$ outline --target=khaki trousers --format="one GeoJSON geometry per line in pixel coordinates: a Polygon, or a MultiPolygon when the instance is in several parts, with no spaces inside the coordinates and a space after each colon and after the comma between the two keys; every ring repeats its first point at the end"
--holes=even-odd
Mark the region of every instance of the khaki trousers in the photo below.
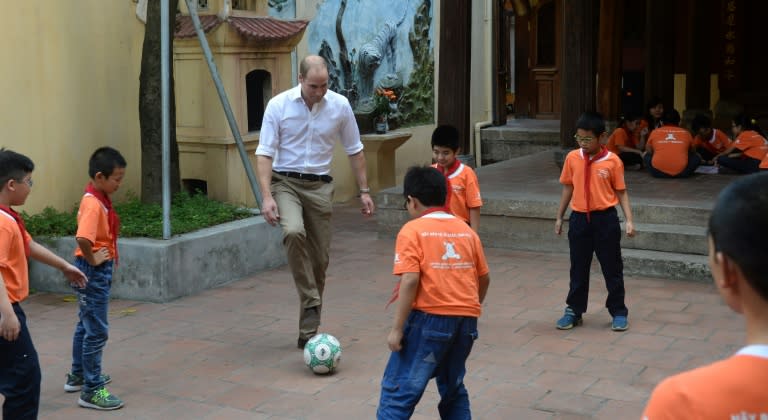
{"type": "Polygon", "coordinates": [[[299,328],[299,338],[306,339],[317,333],[322,305],[322,297],[325,284],[325,273],[329,263],[329,250],[331,235],[330,225],[332,212],[333,184],[320,181],[308,181],[283,176],[273,173],[272,184],[272,194],[277,204],[280,224],[283,230],[283,242],[300,301],[299,328]],[[306,311],[314,307],[316,311],[306,311]]]}

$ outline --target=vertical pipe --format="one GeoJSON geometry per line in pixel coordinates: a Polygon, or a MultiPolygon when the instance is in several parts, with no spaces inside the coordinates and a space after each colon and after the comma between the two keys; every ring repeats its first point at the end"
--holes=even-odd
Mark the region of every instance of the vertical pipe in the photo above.
{"type": "Polygon", "coordinates": [[[161,40],[161,97],[162,119],[162,193],[163,229],[163,239],[170,239],[171,235],[170,212],[170,141],[169,88],[169,12],[169,0],[161,0],[160,16],[161,40]]]}
{"type": "Polygon", "coordinates": [[[233,113],[221,80],[204,32],[197,13],[195,0],[186,0],[190,15],[207,63],[221,102],[232,133],[234,138],[252,190],[260,209],[261,208],[262,200],[254,172],[249,160],[233,113]]]}

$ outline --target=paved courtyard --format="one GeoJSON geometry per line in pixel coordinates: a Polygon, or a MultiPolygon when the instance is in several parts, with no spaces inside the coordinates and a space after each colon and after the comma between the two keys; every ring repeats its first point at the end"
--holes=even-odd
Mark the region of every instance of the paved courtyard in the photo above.
{"type": "MultiPolygon", "coordinates": [[[[384,308],[396,279],[390,274],[394,243],[392,239],[377,239],[374,219],[364,220],[355,207],[338,206],[334,218],[334,236],[321,330],[337,336],[344,346],[340,371],[330,376],[315,376],[303,364],[302,352],[296,348],[298,301],[287,266],[165,304],[115,300],[110,307],[111,336],[104,357],[104,369],[115,379],[109,389],[127,402],[123,409],[107,414],[77,407],[77,395],[63,392],[64,377],[69,367],[71,334],[76,316],[76,304],[63,295],[36,293],[24,305],[43,368],[41,419],[131,418],[135,419],[374,419],[381,375],[389,353],[385,342],[393,310],[384,308]]],[[[568,284],[568,255],[487,249],[492,281],[466,378],[475,419],[638,419],[653,386],[664,376],[727,356],[744,340],[741,321],[723,305],[710,283],[679,282],[633,277],[626,279],[631,329],[624,333],[610,332],[610,318],[603,305],[606,293],[595,265],[589,309],[583,326],[570,331],[556,331],[553,323],[561,315],[568,284]]],[[[432,382],[413,419],[436,419],[438,395],[432,382]]]]}

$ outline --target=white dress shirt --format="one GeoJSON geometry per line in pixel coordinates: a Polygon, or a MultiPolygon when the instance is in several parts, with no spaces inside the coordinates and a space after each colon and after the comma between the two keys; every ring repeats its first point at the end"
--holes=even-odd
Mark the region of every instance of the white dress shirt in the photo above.
{"type": "Polygon", "coordinates": [[[259,142],[255,154],[273,158],[273,171],[288,171],[320,175],[329,174],[335,141],[339,140],[348,155],[353,155],[363,150],[358,127],[351,107],[346,97],[332,91],[328,90],[321,101],[314,105],[310,112],[301,95],[300,85],[276,95],[267,104],[260,133],[259,142]]]}

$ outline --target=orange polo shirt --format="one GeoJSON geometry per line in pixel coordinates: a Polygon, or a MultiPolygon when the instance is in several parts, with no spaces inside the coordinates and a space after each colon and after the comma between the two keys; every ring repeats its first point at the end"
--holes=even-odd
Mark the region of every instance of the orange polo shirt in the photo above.
{"type": "Polygon", "coordinates": [[[671,176],[677,175],[685,169],[688,163],[688,154],[691,148],[693,141],[691,134],[686,130],[680,127],[671,125],[665,125],[654,130],[649,136],[648,143],[651,147],[653,151],[652,164],[654,168],[671,176]]]}
{"type": "MultiPolygon", "coordinates": [[[[667,378],[658,385],[652,394],[643,415],[643,420],[702,419],[763,419],[768,417],[768,374],[768,354],[744,354],[740,352],[730,358],[667,378]]],[[[754,346],[763,348],[765,353],[767,346],[754,346]]]]}
{"type": "MultiPolygon", "coordinates": [[[[469,210],[472,208],[479,208],[483,204],[476,174],[472,168],[462,163],[452,174],[448,175],[448,179],[450,180],[451,188],[450,210],[452,214],[469,223],[469,210]]],[[[437,168],[437,163],[431,166],[437,168]]]]}
{"type": "Polygon", "coordinates": [[[744,155],[753,159],[762,160],[768,152],[768,145],[765,138],[755,131],[751,130],[747,130],[740,133],[734,141],[733,144],[737,149],[741,150],[744,155]]]}
{"type": "MultiPolygon", "coordinates": [[[[78,212],[77,219],[78,226],[76,236],[76,238],[85,238],[91,242],[93,251],[106,247],[109,251],[111,256],[115,256],[115,251],[109,226],[107,209],[96,197],[87,192],[82,198],[78,212]]],[[[75,250],[75,256],[79,257],[84,256],[79,246],[75,250]]]]}
{"type": "Polygon", "coordinates": [[[629,131],[622,127],[620,127],[615,129],[611,135],[608,140],[607,146],[608,150],[616,154],[622,153],[618,146],[622,146],[630,148],[637,148],[635,139],[634,138],[629,131]]]}
{"type": "Polygon", "coordinates": [[[23,237],[15,219],[9,214],[4,211],[0,210],[0,270],[5,284],[6,292],[11,303],[22,302],[29,294],[29,285],[28,262],[25,252],[24,244],[26,240],[32,240],[30,236],[23,237]]]}
{"type": "Polygon", "coordinates": [[[442,212],[434,212],[412,220],[405,224],[397,235],[393,274],[420,273],[420,279],[413,308],[430,314],[441,315],[479,317],[481,313],[481,307],[479,299],[479,277],[489,273],[487,264],[479,237],[467,224],[455,216],[442,212]]]}
{"type": "Polygon", "coordinates": [[[570,152],[566,157],[560,177],[560,183],[566,185],[573,185],[573,195],[570,205],[574,211],[583,212],[603,210],[613,207],[619,203],[616,191],[626,190],[623,164],[617,155],[611,152],[602,158],[590,164],[590,190],[589,209],[587,205],[585,183],[584,160],[586,155],[580,148],[570,152]]]}
{"type": "Polygon", "coordinates": [[[699,135],[694,136],[694,143],[695,147],[702,147],[715,155],[720,153],[727,149],[732,144],[730,139],[723,131],[713,128],[711,137],[708,139],[704,139],[699,135]]]}

